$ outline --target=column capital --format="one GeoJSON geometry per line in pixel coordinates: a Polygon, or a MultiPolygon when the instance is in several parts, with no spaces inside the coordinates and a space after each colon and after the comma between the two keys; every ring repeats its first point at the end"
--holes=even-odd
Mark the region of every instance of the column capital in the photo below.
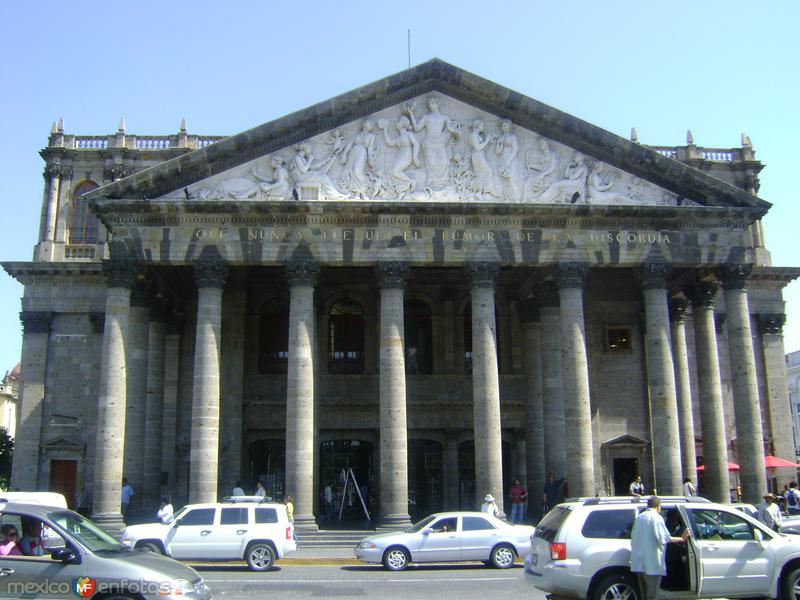
{"type": "Polygon", "coordinates": [[[224,259],[215,257],[205,257],[195,260],[193,267],[194,271],[195,281],[198,288],[214,288],[223,289],[226,281],[229,269],[228,264],[224,259]]]}
{"type": "Polygon", "coordinates": [[[499,266],[496,262],[470,261],[467,266],[467,274],[471,284],[472,288],[476,288],[495,289],[499,275],[499,266]]]}
{"type": "Polygon", "coordinates": [[[783,326],[785,324],[786,316],[784,313],[761,313],[757,314],[761,333],[767,335],[781,335],[783,326]]]}
{"type": "Polygon", "coordinates": [[[589,268],[587,263],[574,261],[561,263],[556,266],[554,270],[555,280],[559,289],[578,288],[582,289],[584,287],[589,268]]]}
{"type": "Polygon", "coordinates": [[[314,287],[318,280],[320,270],[319,265],[316,261],[308,259],[290,259],[285,262],[285,266],[286,276],[290,287],[299,286],[309,286],[314,287]]]}
{"type": "Polygon", "coordinates": [[[61,177],[62,171],[62,166],[60,162],[54,162],[46,165],[43,172],[44,177],[48,179],[57,178],[61,177]]]}
{"type": "Polygon", "coordinates": [[[405,289],[406,283],[410,273],[410,266],[409,262],[403,261],[381,261],[376,264],[376,274],[380,289],[388,288],[405,289]]]}
{"type": "Polygon", "coordinates": [[[19,314],[20,321],[22,322],[24,333],[49,333],[52,316],[52,312],[48,311],[27,311],[23,310],[19,314]]]}
{"type": "Polygon", "coordinates": [[[534,298],[527,298],[519,301],[517,304],[517,309],[520,319],[523,323],[540,323],[540,303],[534,298]]]}
{"type": "Polygon", "coordinates": [[[685,322],[688,310],[690,304],[688,298],[677,298],[670,301],[669,308],[670,321],[681,323],[685,322]]]}
{"type": "Polygon", "coordinates": [[[645,261],[633,270],[639,286],[644,290],[653,289],[665,289],[667,285],[667,281],[671,272],[672,268],[671,264],[661,261],[645,261]]]}
{"type": "Polygon", "coordinates": [[[748,278],[753,268],[753,264],[743,264],[727,263],[718,267],[716,273],[717,277],[721,280],[723,289],[726,290],[744,289],[748,278]]]}
{"type": "Polygon", "coordinates": [[[135,262],[127,258],[113,258],[103,261],[102,266],[107,282],[108,288],[118,287],[132,289],[134,284],[140,273],[140,266],[135,262]]]}
{"type": "Polygon", "coordinates": [[[687,296],[690,300],[693,308],[713,308],[716,295],[719,289],[719,284],[715,282],[700,281],[689,285],[685,291],[687,296]]]}

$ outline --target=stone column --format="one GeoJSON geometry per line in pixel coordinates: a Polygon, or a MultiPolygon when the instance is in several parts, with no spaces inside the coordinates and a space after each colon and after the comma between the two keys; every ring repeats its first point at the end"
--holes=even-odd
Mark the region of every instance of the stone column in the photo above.
{"type": "Polygon", "coordinates": [[[314,502],[315,403],[314,336],[314,290],[319,271],[318,263],[308,260],[293,260],[286,263],[286,273],[290,289],[289,339],[287,376],[286,439],[286,493],[294,498],[296,526],[306,529],[315,529],[314,502]]]}
{"type": "Polygon", "coordinates": [[[150,317],[150,297],[143,281],[132,288],[131,293],[129,319],[125,345],[127,377],[124,466],[124,475],[134,489],[135,493],[130,502],[129,511],[135,512],[143,509],[143,504],[145,433],[148,344],[150,317]]]}
{"type": "Polygon", "coordinates": [[[727,319],[727,326],[737,437],[737,456],[740,467],[740,481],[744,502],[756,504],[760,502],[767,491],[761,408],[759,399],[755,357],[751,333],[749,305],[745,285],[753,265],[731,265],[723,265],[718,271],[724,291],[727,319]]]}
{"type": "Polygon", "coordinates": [[[716,283],[706,282],[697,282],[686,291],[692,303],[695,339],[695,348],[698,376],[698,393],[700,408],[703,443],[704,485],[703,495],[713,501],[726,503],[730,501],[729,490],[729,477],[727,469],[727,447],[720,373],[714,316],[714,300],[719,287],[716,283]]]}
{"type": "MultiPolygon", "coordinates": [[[[543,404],[543,420],[547,425],[544,430],[544,457],[546,474],[553,473],[556,479],[566,476],[567,470],[565,423],[565,412],[562,377],[561,332],[561,322],[558,292],[553,282],[544,282],[537,292],[540,297],[541,345],[541,373],[543,404]]],[[[543,487],[535,492],[543,493],[543,487]]]]}
{"type": "Polygon", "coordinates": [[[177,493],[176,438],[179,370],[180,352],[180,320],[177,315],[173,315],[166,325],[164,344],[164,379],[161,450],[161,470],[164,475],[164,483],[160,489],[160,493],[173,495],[177,493]]]}
{"type": "Polygon", "coordinates": [[[561,263],[555,271],[559,294],[561,325],[562,367],[563,390],[565,409],[565,430],[570,433],[566,436],[568,461],[567,466],[570,494],[576,496],[594,496],[596,492],[594,471],[589,379],[585,334],[583,302],[583,289],[588,271],[586,263],[561,263]]]}
{"type": "Polygon", "coordinates": [[[124,525],[121,513],[121,482],[124,464],[124,439],[126,412],[127,369],[125,356],[131,291],[137,272],[131,260],[115,257],[118,248],[112,244],[110,250],[112,258],[102,264],[108,278],[97,415],[92,519],[112,535],[121,535],[124,525]]]}
{"type": "Polygon", "coordinates": [[[55,241],[56,222],[58,211],[58,201],[60,185],[61,169],[60,163],[56,163],[47,166],[46,175],[49,179],[47,203],[45,232],[44,237],[45,241],[51,242],[55,241]]]}
{"type": "Polygon", "coordinates": [[[545,463],[545,436],[542,377],[540,308],[535,299],[527,299],[518,303],[518,312],[523,325],[524,369],[526,380],[525,440],[527,480],[526,486],[529,492],[529,514],[539,514],[541,503],[539,499],[546,480],[545,463]]]}
{"type": "Polygon", "coordinates": [[[40,445],[41,439],[43,406],[46,389],[46,370],[49,334],[52,314],[46,311],[22,311],[19,316],[23,326],[23,335],[21,363],[21,380],[17,412],[17,422],[12,467],[11,489],[32,490],[39,490],[40,445]]]}
{"type": "Polygon", "coordinates": [[[401,528],[411,523],[408,513],[408,491],[406,387],[404,349],[404,291],[410,268],[407,262],[394,261],[377,263],[377,274],[380,291],[380,339],[379,343],[380,365],[379,395],[380,399],[380,502],[382,527],[401,528]]]}
{"type": "Polygon", "coordinates": [[[472,347],[473,359],[472,370],[476,490],[476,502],[488,492],[495,497],[501,515],[503,514],[502,445],[499,379],[495,323],[495,288],[499,272],[497,263],[473,262],[468,267],[471,289],[472,347]]]}
{"type": "Polygon", "coordinates": [[[162,452],[161,448],[163,415],[165,331],[166,332],[164,305],[159,303],[152,308],[148,331],[148,344],[144,439],[143,481],[142,490],[142,508],[148,512],[159,506],[161,487],[161,464],[162,452]]]}
{"type": "Polygon", "coordinates": [[[646,357],[652,438],[652,448],[654,455],[655,477],[654,487],[663,495],[678,495],[682,492],[680,439],[674,368],[671,350],[669,315],[667,296],[667,279],[671,271],[671,265],[660,262],[647,262],[636,268],[636,276],[644,296],[646,327],[646,357]]]}
{"type": "Polygon", "coordinates": [[[192,403],[189,481],[189,503],[217,502],[218,488],[219,452],[220,372],[220,349],[222,294],[228,272],[227,263],[220,257],[205,256],[195,261],[194,272],[198,292],[192,403]]]}
{"type": "Polygon", "coordinates": [[[682,470],[683,478],[689,478],[693,483],[697,483],[695,436],[688,355],[686,340],[685,324],[686,314],[689,304],[688,300],[684,299],[673,300],[670,307],[672,349],[675,373],[682,470]]]}

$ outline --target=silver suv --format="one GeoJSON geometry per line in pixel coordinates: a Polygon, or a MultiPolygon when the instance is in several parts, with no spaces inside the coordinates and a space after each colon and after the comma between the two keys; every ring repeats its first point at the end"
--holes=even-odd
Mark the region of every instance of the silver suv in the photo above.
{"type": "Polygon", "coordinates": [[[224,503],[189,504],[180,510],[165,524],[157,523],[128,526],[123,533],[121,540],[123,544],[136,548],[165,554],[179,560],[204,560],[213,561],[246,560],[251,570],[264,571],[272,567],[275,560],[283,557],[285,553],[296,550],[293,525],[288,519],[285,504],[253,501],[247,496],[244,501],[234,498],[224,503]]]}
{"type": "MultiPolygon", "coordinates": [[[[669,599],[726,597],[731,598],[760,597],[795,599],[800,592],[800,537],[776,533],[751,517],[730,506],[712,503],[700,498],[662,497],[662,515],[671,534],[676,537],[688,526],[692,535],[686,543],[668,543],[666,554],[667,575],[662,579],[660,597],[669,599]]],[[[571,499],[551,510],[539,523],[531,538],[531,553],[526,559],[526,572],[535,587],[558,596],[596,600],[642,600],[636,578],[629,570],[631,529],[636,515],[646,507],[646,498],[612,497],[602,498],[571,499]]]]}

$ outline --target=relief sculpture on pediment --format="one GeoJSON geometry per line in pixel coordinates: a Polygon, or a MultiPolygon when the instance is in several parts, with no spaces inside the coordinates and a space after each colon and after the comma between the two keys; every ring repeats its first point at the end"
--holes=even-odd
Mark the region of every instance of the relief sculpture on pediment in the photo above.
{"type": "Polygon", "coordinates": [[[274,152],[169,194],[167,198],[304,201],[330,200],[513,203],[608,205],[626,204],[676,206],[676,195],[555,141],[442,94],[435,93],[422,98],[427,112],[416,106],[420,98],[378,112],[274,152]]]}

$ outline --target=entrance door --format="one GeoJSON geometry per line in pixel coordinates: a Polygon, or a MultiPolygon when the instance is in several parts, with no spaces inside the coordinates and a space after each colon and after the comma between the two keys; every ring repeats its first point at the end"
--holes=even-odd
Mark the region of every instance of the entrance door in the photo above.
{"type": "Polygon", "coordinates": [[[640,474],[638,460],[637,458],[613,458],[613,475],[614,495],[619,496],[625,496],[630,495],[630,484],[634,479],[636,475],[640,474]]]}
{"type": "Polygon", "coordinates": [[[409,440],[408,453],[408,474],[409,512],[413,522],[429,514],[439,512],[443,509],[442,502],[442,449],[440,443],[432,440],[409,440]]]}
{"type": "Polygon", "coordinates": [[[74,500],[76,491],[77,471],[77,460],[50,460],[50,478],[49,487],[50,491],[61,493],[65,498],[69,507],[74,508],[74,500]]]}
{"type": "Polygon", "coordinates": [[[319,494],[329,484],[333,493],[334,521],[338,521],[340,516],[342,521],[362,520],[366,519],[356,488],[352,482],[354,477],[358,488],[371,515],[374,511],[373,501],[378,491],[374,489],[373,448],[371,443],[361,440],[332,440],[321,443],[320,450],[319,494]],[[352,476],[348,477],[348,470],[352,470],[352,476]]]}
{"type": "Polygon", "coordinates": [[[259,480],[264,484],[267,494],[275,500],[282,500],[285,493],[285,440],[261,440],[250,445],[250,482],[242,482],[245,489],[246,494],[255,493],[256,484],[259,480]]]}

